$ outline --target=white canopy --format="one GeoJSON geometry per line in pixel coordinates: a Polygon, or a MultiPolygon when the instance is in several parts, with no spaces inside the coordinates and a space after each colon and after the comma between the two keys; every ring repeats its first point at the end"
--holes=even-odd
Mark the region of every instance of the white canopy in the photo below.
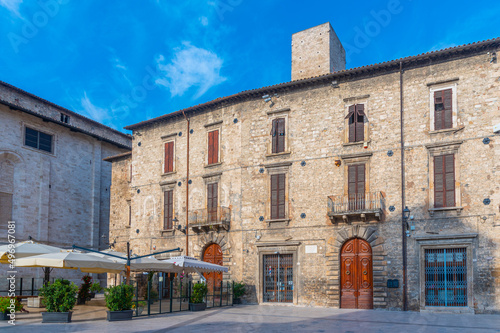
{"type": "Polygon", "coordinates": [[[195,258],[187,256],[179,256],[175,257],[162,261],[166,262],[171,263],[187,272],[194,271],[198,273],[211,272],[228,272],[228,268],[226,267],[198,260],[195,258]]]}
{"type": "MultiPolygon", "coordinates": [[[[133,272],[146,272],[150,271],[161,272],[173,272],[175,268],[173,264],[150,257],[135,259],[138,256],[132,255],[130,263],[130,270],[133,272]]],[[[103,253],[98,253],[94,252],[88,253],[90,255],[111,260],[111,261],[123,264],[125,268],[127,260],[110,256],[103,254],[105,253],[125,258],[128,256],[124,253],[112,250],[108,249],[108,250],[100,251],[103,253]]]]}
{"type": "MultiPolygon", "coordinates": [[[[16,259],[18,259],[37,255],[51,253],[57,253],[62,251],[63,249],[58,247],[37,243],[30,240],[21,242],[15,244],[14,247],[15,252],[13,254],[16,259]]],[[[0,263],[4,264],[8,264],[9,256],[10,252],[9,245],[2,245],[0,248],[0,263]]]]}
{"type": "Polygon", "coordinates": [[[73,252],[59,252],[57,253],[51,253],[27,257],[15,260],[15,266],[20,267],[47,267],[69,269],[79,269],[83,272],[92,273],[119,273],[125,269],[125,264],[112,261],[108,259],[89,255],[89,254],[73,252]]]}

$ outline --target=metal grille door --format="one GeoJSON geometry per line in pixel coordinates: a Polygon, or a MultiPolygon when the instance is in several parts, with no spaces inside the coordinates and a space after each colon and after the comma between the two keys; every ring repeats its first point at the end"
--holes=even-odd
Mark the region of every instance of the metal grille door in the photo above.
{"type": "Polygon", "coordinates": [[[264,255],[263,266],[264,275],[263,279],[264,289],[263,302],[293,302],[293,258],[292,254],[274,254],[272,255],[264,255]]]}
{"type": "Polygon", "coordinates": [[[467,306],[467,281],[466,248],[456,248],[454,249],[429,249],[425,250],[425,298],[427,306],[467,306]]]}

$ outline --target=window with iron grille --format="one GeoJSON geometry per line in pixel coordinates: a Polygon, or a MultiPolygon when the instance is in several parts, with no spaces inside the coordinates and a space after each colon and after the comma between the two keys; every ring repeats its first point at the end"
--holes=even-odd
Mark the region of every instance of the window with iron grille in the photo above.
{"type": "Polygon", "coordinates": [[[46,134],[30,128],[26,126],[25,131],[25,138],[24,145],[30,147],[35,148],[47,152],[52,153],[53,149],[52,145],[53,137],[52,135],[46,134]]]}
{"type": "Polygon", "coordinates": [[[467,306],[467,257],[466,248],[448,248],[444,249],[425,249],[425,302],[426,306],[439,306],[452,307],[467,306]]]}
{"type": "Polygon", "coordinates": [[[289,303],[293,302],[293,292],[294,288],[293,273],[293,254],[272,254],[263,256],[263,302],[280,302],[289,303]]]}

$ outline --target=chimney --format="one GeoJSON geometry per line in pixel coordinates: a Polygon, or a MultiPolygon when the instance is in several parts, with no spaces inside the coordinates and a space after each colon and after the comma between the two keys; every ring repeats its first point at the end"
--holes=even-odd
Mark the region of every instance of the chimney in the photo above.
{"type": "Polygon", "coordinates": [[[331,73],[345,69],[345,51],[335,32],[329,22],[296,33],[292,35],[292,81],[331,73]]]}

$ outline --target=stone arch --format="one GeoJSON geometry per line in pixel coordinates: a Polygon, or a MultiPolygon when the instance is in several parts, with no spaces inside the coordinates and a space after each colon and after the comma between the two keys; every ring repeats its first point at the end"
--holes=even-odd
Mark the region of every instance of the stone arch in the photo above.
{"type": "Polygon", "coordinates": [[[337,233],[328,240],[327,245],[327,281],[329,287],[327,291],[328,305],[336,308],[340,308],[340,255],[342,247],[346,242],[352,239],[357,238],[363,239],[369,243],[372,249],[373,263],[373,282],[374,290],[373,295],[374,301],[373,303],[374,309],[386,307],[386,297],[387,293],[385,280],[387,272],[386,261],[387,254],[384,247],[385,239],[379,235],[378,227],[373,226],[347,225],[337,229],[337,233]]]}
{"type": "MultiPolygon", "coordinates": [[[[23,190],[24,186],[27,186],[24,169],[24,163],[22,157],[18,154],[12,151],[2,150],[0,153],[0,190],[3,200],[5,200],[3,208],[6,210],[1,213],[1,216],[16,221],[23,221],[22,211],[17,208],[21,206],[23,194],[23,190]],[[8,210],[10,206],[11,212],[6,214],[8,210]]],[[[6,229],[6,222],[5,225],[2,217],[2,222],[0,224],[0,229],[6,229]]],[[[19,232],[23,232],[21,228],[19,232]]]]}
{"type": "Polygon", "coordinates": [[[207,247],[212,244],[218,244],[221,248],[223,254],[223,258],[224,266],[228,266],[228,272],[223,272],[223,281],[228,281],[231,277],[231,270],[232,256],[230,252],[231,246],[227,238],[227,233],[211,232],[200,235],[194,245],[194,249],[193,253],[196,259],[203,260],[203,255],[207,247]]]}

